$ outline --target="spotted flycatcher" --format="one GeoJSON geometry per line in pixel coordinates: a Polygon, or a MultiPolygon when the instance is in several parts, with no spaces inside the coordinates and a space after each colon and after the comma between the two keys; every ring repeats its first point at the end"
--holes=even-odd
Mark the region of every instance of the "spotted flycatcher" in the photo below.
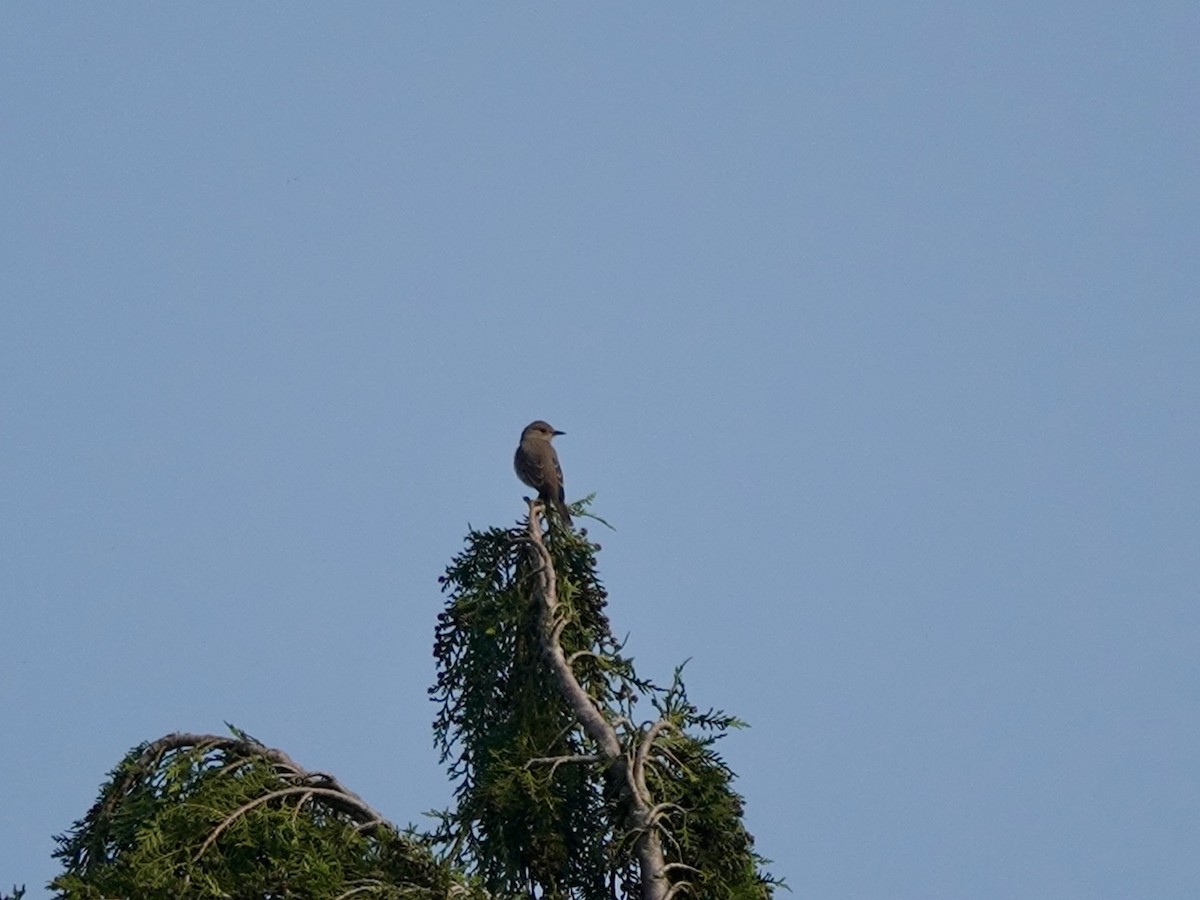
{"type": "Polygon", "coordinates": [[[572,521],[565,499],[562,471],[557,454],[551,442],[553,437],[565,433],[554,429],[546,421],[538,420],[529,424],[523,431],[514,459],[516,473],[522,482],[538,491],[539,498],[545,503],[553,505],[564,522],[570,527],[572,521]]]}

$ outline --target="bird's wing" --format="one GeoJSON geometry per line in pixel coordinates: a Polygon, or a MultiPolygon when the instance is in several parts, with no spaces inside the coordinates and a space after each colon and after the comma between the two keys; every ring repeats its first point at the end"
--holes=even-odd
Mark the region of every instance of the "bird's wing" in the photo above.
{"type": "Polygon", "coordinates": [[[564,481],[561,466],[556,453],[553,458],[554,468],[554,483],[557,487],[557,496],[560,501],[565,500],[564,481]]]}

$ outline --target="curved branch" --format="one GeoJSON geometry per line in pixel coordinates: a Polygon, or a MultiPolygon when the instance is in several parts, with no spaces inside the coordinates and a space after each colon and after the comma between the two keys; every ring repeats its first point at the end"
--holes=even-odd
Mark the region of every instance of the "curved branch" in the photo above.
{"type": "Polygon", "coordinates": [[[308,772],[281,750],[270,748],[251,738],[177,732],[168,734],[146,745],[118,789],[110,795],[110,804],[116,803],[141,780],[158,769],[167,753],[190,752],[212,762],[219,762],[221,774],[232,773],[258,759],[271,764],[275,775],[288,786],[262,795],[240,807],[223,820],[205,841],[196,855],[198,860],[226,829],[245,813],[262,804],[286,796],[301,795],[297,810],[314,797],[320,797],[327,806],[351,820],[358,831],[369,831],[384,826],[397,830],[384,816],[347,788],[333,775],[321,771],[308,772]],[[223,754],[223,759],[208,757],[213,752],[223,754]]]}
{"type": "MultiPolygon", "coordinates": [[[[308,797],[317,796],[329,797],[336,802],[332,805],[341,806],[348,803],[348,799],[344,793],[333,789],[307,786],[297,786],[277,790],[260,796],[240,806],[222,821],[206,839],[193,858],[198,860],[219,837],[226,830],[239,818],[254,808],[275,799],[297,794],[302,794],[308,797]]],[[[383,819],[378,819],[374,822],[365,823],[369,825],[384,825],[383,819]]]]}
{"type": "MultiPolygon", "coordinates": [[[[559,618],[560,609],[557,591],[557,577],[551,555],[545,545],[540,524],[540,504],[531,501],[528,523],[529,540],[535,557],[534,573],[538,580],[539,632],[541,648],[563,696],[587,734],[597,744],[605,760],[622,763],[633,788],[630,800],[629,824],[637,833],[635,847],[639,866],[643,900],[666,900],[671,893],[660,835],[654,825],[653,809],[642,778],[640,788],[615,728],[604,715],[597,703],[580,684],[559,640],[566,621],[559,618]]],[[[661,729],[657,722],[638,749],[633,768],[637,767],[637,757],[643,761],[653,738],[661,729]]]]}
{"type": "Polygon", "coordinates": [[[573,666],[577,659],[585,657],[591,657],[596,659],[603,664],[604,658],[602,655],[589,650],[580,650],[571,654],[567,659],[567,664],[573,666]]]}
{"type": "Polygon", "coordinates": [[[696,868],[680,862],[667,864],[666,869],[669,871],[679,869],[687,870],[689,872],[697,874],[701,874],[700,870],[696,868]]]}
{"type": "Polygon", "coordinates": [[[662,802],[652,807],[648,814],[648,818],[652,824],[657,824],[659,820],[672,811],[687,813],[685,809],[677,804],[666,802],[662,802]]]}
{"type": "Polygon", "coordinates": [[[302,796],[293,809],[292,820],[293,824],[296,822],[300,815],[305,804],[309,802],[313,797],[313,793],[310,791],[303,796],[302,796]]]}
{"type": "Polygon", "coordinates": [[[541,605],[540,627],[543,652],[559,685],[560,690],[587,733],[600,747],[606,758],[614,759],[621,755],[621,745],[615,730],[604,717],[594,701],[574,676],[558,638],[565,623],[558,621],[559,604],[557,596],[557,580],[552,559],[542,539],[537,506],[531,502],[528,529],[533,549],[539,564],[534,571],[538,576],[541,605]]]}
{"type": "Polygon", "coordinates": [[[588,755],[569,755],[565,756],[533,758],[526,761],[523,767],[528,770],[535,765],[550,765],[549,777],[552,781],[558,767],[563,764],[583,764],[600,762],[605,758],[595,753],[588,755]]]}
{"type": "Polygon", "coordinates": [[[645,768],[647,760],[655,741],[662,732],[674,726],[668,720],[659,718],[647,731],[639,743],[633,763],[633,777],[636,790],[640,792],[646,804],[650,803],[649,791],[645,779],[645,768]]]}

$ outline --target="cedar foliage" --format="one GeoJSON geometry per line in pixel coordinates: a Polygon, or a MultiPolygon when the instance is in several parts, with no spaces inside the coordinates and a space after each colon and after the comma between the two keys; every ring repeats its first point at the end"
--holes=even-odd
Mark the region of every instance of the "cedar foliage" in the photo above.
{"type": "Polygon", "coordinates": [[[534,555],[527,518],[514,529],[472,530],[441,580],[447,603],[435,629],[435,739],[453,783],[455,806],[438,814],[433,832],[399,831],[329,775],[304,771],[286,755],[233,728],[234,736],[173,735],[133,748],[110,775],[92,809],[58,840],[63,872],[49,886],[59,900],[97,900],[120,897],[142,900],[251,900],[377,898],[384,900],[633,900],[644,896],[693,897],[708,900],[768,900],[781,883],[768,874],[743,823],[742,798],[730,787],[734,776],[713,745],[742,722],[717,710],[702,711],[689,700],[678,668],[668,688],[640,678],[612,632],[605,610],[608,595],[597,574],[598,544],[555,523],[541,540],[549,556],[534,555]],[[561,646],[571,675],[616,735],[621,755],[607,759],[567,700],[546,652],[550,640],[561,646]],[[539,617],[539,577],[549,579],[551,563],[557,592],[553,636],[539,617]],[[657,878],[645,863],[648,834],[659,844],[657,878]],[[639,723],[635,705],[641,700],[652,716],[639,723]]]}
{"type": "Polygon", "coordinates": [[[64,872],[49,885],[63,900],[97,900],[120,897],[154,900],[173,898],[308,898],[326,900],[349,896],[387,900],[429,900],[445,898],[459,879],[418,839],[361,813],[355,796],[328,788],[330,777],[301,771],[284,756],[237,731],[237,740],[210,736],[172,736],[133,748],[112,772],[92,810],[57,841],[64,872]]]}
{"type": "Polygon", "coordinates": [[[658,822],[673,883],[692,896],[714,900],[768,898],[779,883],[761,869],[764,864],[742,822],[742,798],[729,786],[734,776],[712,745],[726,732],[744,723],[719,711],[703,712],[690,702],[678,669],[669,689],[639,678],[612,632],[605,611],[607,594],[597,574],[598,546],[583,535],[552,526],[545,541],[554,563],[563,618],[559,638],[577,679],[620,735],[626,759],[604,761],[561,695],[539,646],[536,559],[528,552],[527,519],[515,529],[474,530],[442,578],[448,608],[439,616],[435,645],[439,675],[431,693],[440,706],[434,727],[438,745],[455,785],[456,809],[443,814],[439,837],[455,860],[497,894],[595,900],[640,896],[637,833],[628,822],[625,768],[650,730],[655,730],[647,780],[663,813],[658,822]],[[635,702],[647,697],[657,717],[636,725],[635,702]]]}

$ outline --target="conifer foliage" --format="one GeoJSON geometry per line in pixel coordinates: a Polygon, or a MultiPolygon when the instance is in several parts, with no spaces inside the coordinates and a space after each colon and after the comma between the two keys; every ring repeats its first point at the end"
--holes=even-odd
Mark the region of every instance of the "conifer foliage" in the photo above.
{"type": "Polygon", "coordinates": [[[60,900],[98,900],[102,898],[302,900],[672,900],[768,900],[780,883],[767,874],[742,821],[742,800],[731,788],[733,775],[713,746],[739,720],[718,711],[703,711],[690,701],[678,669],[667,688],[640,677],[611,630],[597,564],[599,546],[555,517],[544,527],[540,502],[532,502],[528,517],[512,529],[473,530],[441,580],[447,603],[436,625],[435,737],[454,785],[454,807],[437,815],[434,831],[399,830],[330,774],[310,771],[231,725],[232,736],[173,734],[132,749],[111,774],[92,809],[58,840],[62,874],[49,885],[60,900]]]}
{"type": "Polygon", "coordinates": [[[235,737],[177,734],[134,748],[114,770],[89,813],[57,841],[64,872],[50,886],[60,897],[81,900],[105,898],[309,898],[327,900],[342,897],[430,900],[451,896],[482,897],[482,892],[472,892],[414,836],[399,832],[331,775],[304,770],[281,751],[270,749],[234,728],[235,737]]]}
{"type": "Polygon", "coordinates": [[[440,705],[434,732],[456,787],[457,808],[444,814],[440,836],[456,862],[475,873],[494,894],[597,900],[690,896],[717,899],[770,897],[777,882],[765,873],[742,821],[742,799],[729,787],[733,775],[712,746],[727,730],[743,724],[730,715],[697,709],[689,700],[678,670],[669,689],[639,678],[612,632],[605,612],[606,592],[597,575],[598,546],[583,535],[554,525],[543,534],[536,504],[519,528],[473,531],[441,581],[449,599],[438,623],[435,650],[440,674],[431,692],[440,705]],[[646,698],[654,718],[638,724],[634,706],[646,698]]]}

